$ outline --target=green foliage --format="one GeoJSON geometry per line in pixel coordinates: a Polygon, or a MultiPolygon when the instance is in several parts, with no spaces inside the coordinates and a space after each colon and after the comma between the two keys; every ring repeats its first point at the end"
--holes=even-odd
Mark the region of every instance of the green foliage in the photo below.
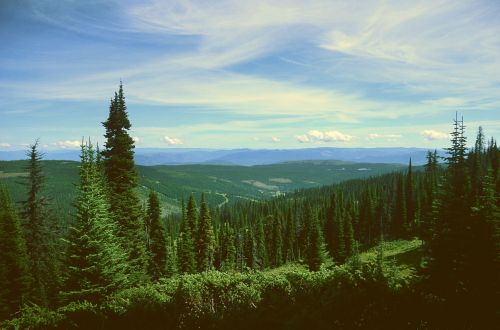
{"type": "Polygon", "coordinates": [[[32,145],[30,145],[27,155],[29,158],[27,170],[28,174],[27,179],[24,183],[27,189],[27,199],[22,201],[22,215],[24,222],[24,230],[31,271],[34,283],[31,297],[31,300],[43,305],[51,305],[55,303],[59,284],[59,260],[57,256],[58,245],[57,240],[58,229],[54,220],[50,213],[47,199],[43,193],[45,179],[41,163],[42,155],[38,149],[38,140],[32,145]]]}
{"type": "Polygon", "coordinates": [[[118,289],[128,285],[126,256],[116,236],[117,229],[109,213],[109,207],[106,197],[104,185],[95,160],[95,153],[90,143],[82,146],[80,177],[80,183],[78,187],[77,212],[75,225],[71,228],[66,241],[68,245],[66,263],[68,273],[61,296],[64,301],[87,301],[95,303],[100,302],[105,296],[118,289]]]}
{"type": "Polygon", "coordinates": [[[109,112],[109,117],[103,124],[106,130],[105,136],[106,140],[105,148],[102,152],[104,168],[109,189],[110,211],[117,224],[118,233],[123,247],[127,254],[130,267],[130,280],[135,283],[142,283],[148,280],[147,271],[149,263],[147,249],[145,228],[141,212],[140,203],[136,190],[138,179],[134,161],[134,142],[128,131],[131,127],[126,108],[122,84],[120,83],[119,91],[111,102],[109,112]]]}
{"type": "Polygon", "coordinates": [[[33,280],[30,273],[30,266],[27,252],[26,245],[22,231],[20,220],[7,192],[0,183],[0,319],[7,318],[20,310],[21,305],[28,298],[33,280]]]}
{"type": "Polygon", "coordinates": [[[343,328],[372,326],[379,324],[389,327],[403,324],[397,316],[397,303],[403,299],[408,277],[400,272],[388,273],[387,282],[378,283],[375,264],[366,261],[358,268],[344,266],[312,272],[299,265],[292,264],[264,272],[226,273],[211,271],[198,274],[177,276],[156,283],[124,290],[113,295],[100,305],[86,304],[74,304],[62,307],[54,312],[43,310],[32,310],[10,324],[32,325],[31,329],[39,329],[48,326],[68,329],[97,324],[105,328],[146,328],[150,329],[171,328],[241,328],[246,329],[271,327],[281,329],[310,327],[324,329],[331,328],[332,324],[343,328]]]}
{"type": "MultiPolygon", "coordinates": [[[[215,240],[213,231],[212,222],[209,210],[203,194],[201,196],[200,218],[198,228],[196,244],[195,248],[197,252],[197,259],[198,271],[202,272],[213,268],[214,257],[215,249],[215,240]]],[[[189,218],[189,212],[188,215],[189,218]]]]}
{"type": "Polygon", "coordinates": [[[197,226],[196,207],[194,197],[191,196],[185,213],[183,204],[183,208],[181,229],[177,238],[178,258],[178,265],[180,273],[195,273],[197,268],[195,249],[195,238],[198,232],[193,231],[197,226]]]}
{"type": "Polygon", "coordinates": [[[151,191],[149,195],[146,219],[146,226],[148,237],[148,246],[151,257],[151,261],[149,267],[149,272],[152,279],[156,280],[165,275],[167,258],[167,248],[164,228],[161,219],[161,213],[160,202],[157,193],[151,191]]]}
{"type": "Polygon", "coordinates": [[[326,258],[326,253],[322,233],[320,227],[319,221],[317,217],[316,212],[312,211],[308,204],[306,205],[304,219],[308,223],[306,235],[307,235],[306,244],[305,257],[305,261],[309,269],[313,271],[318,271],[326,258]]]}

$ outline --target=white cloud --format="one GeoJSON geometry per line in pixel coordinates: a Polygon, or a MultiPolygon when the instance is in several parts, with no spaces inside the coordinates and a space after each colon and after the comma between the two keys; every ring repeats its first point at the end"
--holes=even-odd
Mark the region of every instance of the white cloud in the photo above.
{"type": "Polygon", "coordinates": [[[434,140],[442,140],[449,139],[449,134],[447,133],[434,130],[425,130],[421,132],[420,131],[420,135],[424,137],[425,139],[429,141],[434,140]]]}
{"type": "Polygon", "coordinates": [[[4,142],[0,143],[0,148],[9,148],[12,146],[8,143],[2,143],[4,142]]]}
{"type": "Polygon", "coordinates": [[[309,143],[310,141],[309,137],[308,136],[304,134],[305,135],[296,135],[295,137],[298,142],[303,143],[309,143]]]}
{"type": "Polygon", "coordinates": [[[178,138],[177,138],[166,136],[163,137],[163,142],[164,142],[169,145],[179,145],[183,144],[181,140],[178,138]]]}
{"type": "Polygon", "coordinates": [[[140,138],[136,136],[135,136],[131,138],[133,139],[131,140],[133,140],[135,144],[138,144],[140,142],[140,138]]]}
{"type": "Polygon", "coordinates": [[[67,149],[78,148],[80,147],[82,142],[77,140],[66,140],[64,141],[59,141],[52,144],[55,145],[55,146],[63,149],[67,149]]]}
{"type": "Polygon", "coordinates": [[[388,141],[395,141],[403,136],[399,134],[386,134],[370,133],[367,138],[369,139],[367,140],[385,139],[388,141]]]}
{"type": "Polygon", "coordinates": [[[315,143],[328,142],[347,142],[352,140],[353,136],[336,131],[328,131],[310,130],[307,134],[301,135],[296,135],[295,137],[300,143],[317,142],[315,143]]]}
{"type": "Polygon", "coordinates": [[[275,143],[280,141],[281,139],[279,137],[273,136],[270,138],[271,142],[274,142],[275,143]]]}

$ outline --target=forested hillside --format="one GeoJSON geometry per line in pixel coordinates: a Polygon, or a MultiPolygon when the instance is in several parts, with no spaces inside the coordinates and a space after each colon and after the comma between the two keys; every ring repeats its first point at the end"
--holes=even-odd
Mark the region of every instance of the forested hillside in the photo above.
{"type": "MultiPolygon", "coordinates": [[[[416,172],[410,161],[406,170],[312,189],[307,189],[265,200],[244,200],[212,208],[207,201],[209,192],[179,197],[181,213],[164,215],[155,176],[150,176],[146,203],[140,201],[141,180],[133,159],[134,142],[128,132],[131,128],[122,85],[110,103],[109,116],[104,123],[106,143],[101,151],[88,140],[81,145],[81,163],[71,163],[79,172],[77,183],[73,190],[75,211],[69,231],[64,229],[53,211],[57,204],[41,193],[48,182],[37,143],[30,146],[25,183],[26,194],[18,206],[2,184],[0,199],[0,313],[3,327],[36,329],[51,328],[260,328],[293,329],[310,328],[485,329],[497,323],[499,315],[500,215],[500,151],[494,139],[487,141],[480,127],[474,147],[468,149],[463,120],[455,119],[447,156],[442,162],[436,152],[429,151],[424,169],[416,172]]],[[[214,176],[240,180],[244,175],[229,171],[214,176]]],[[[272,178],[295,180],[284,169],[278,176],[272,171],[272,178]]],[[[263,171],[264,175],[253,180],[260,182],[271,175],[263,171]]],[[[303,168],[316,165],[305,162],[303,168]]],[[[342,164],[344,168],[360,165],[342,164]]]]}
{"type": "MultiPolygon", "coordinates": [[[[243,200],[258,200],[292,192],[297,189],[321,186],[356,178],[364,178],[390,172],[404,170],[404,166],[397,164],[374,164],[337,161],[302,161],[268,165],[253,166],[207,165],[145,166],[136,166],[139,178],[138,191],[141,201],[145,202],[151,189],[157,191],[164,214],[180,213],[181,200],[188,198],[190,194],[204,192],[209,205],[213,208],[243,200]]],[[[78,182],[78,173],[79,163],[71,161],[42,160],[41,164],[46,180],[41,194],[50,199],[56,216],[65,224],[69,224],[74,214],[75,186],[78,182]]],[[[25,197],[28,165],[28,161],[0,161],[0,178],[11,194],[12,199],[16,202],[22,201],[25,197]]]]}

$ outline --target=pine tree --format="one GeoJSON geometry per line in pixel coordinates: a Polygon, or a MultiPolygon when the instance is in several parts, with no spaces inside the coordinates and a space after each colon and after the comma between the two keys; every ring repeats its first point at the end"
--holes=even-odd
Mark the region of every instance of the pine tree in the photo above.
{"type": "Polygon", "coordinates": [[[194,197],[193,194],[191,194],[188,201],[186,212],[186,223],[194,238],[198,230],[198,212],[196,202],[194,197]]]}
{"type": "Polygon", "coordinates": [[[330,197],[330,203],[327,210],[324,230],[325,236],[325,242],[328,250],[331,255],[336,259],[335,254],[335,239],[336,233],[335,231],[339,228],[336,228],[337,216],[337,212],[336,197],[334,192],[330,197]]]}
{"type": "Polygon", "coordinates": [[[438,186],[438,171],[437,150],[433,152],[429,151],[427,153],[427,162],[425,166],[425,171],[423,183],[423,194],[421,204],[421,220],[419,234],[420,238],[427,244],[431,239],[432,235],[431,233],[434,214],[433,213],[433,206],[436,198],[436,194],[438,186]]]}
{"type": "Polygon", "coordinates": [[[166,268],[167,250],[165,232],[161,219],[161,215],[160,202],[157,193],[151,190],[148,197],[148,205],[147,210],[146,223],[148,238],[148,244],[151,260],[149,270],[150,275],[153,280],[157,280],[165,275],[166,268]]]}
{"type": "Polygon", "coordinates": [[[44,178],[41,161],[43,156],[38,149],[38,140],[32,145],[30,145],[27,155],[29,159],[27,171],[29,174],[26,184],[28,191],[28,197],[26,201],[23,201],[22,214],[24,222],[24,228],[28,254],[30,261],[30,267],[33,278],[33,290],[31,298],[32,301],[42,305],[48,305],[55,304],[59,287],[59,259],[56,251],[58,248],[56,240],[57,228],[48,208],[48,200],[43,196],[44,182],[44,178]]]}
{"type": "Polygon", "coordinates": [[[255,261],[255,244],[253,235],[251,230],[247,228],[244,233],[244,239],[243,254],[245,265],[247,268],[252,269],[256,266],[254,265],[255,261]]]}
{"type": "Polygon", "coordinates": [[[30,272],[30,268],[25,239],[23,235],[20,220],[8,193],[3,186],[0,185],[0,320],[9,318],[15,313],[19,311],[23,303],[28,300],[33,279],[30,272]]]}
{"type": "Polygon", "coordinates": [[[346,212],[343,223],[344,235],[344,243],[345,249],[344,247],[346,259],[347,258],[351,256],[355,253],[356,246],[356,243],[354,239],[354,232],[352,222],[352,212],[349,208],[346,212]]]}
{"type": "Polygon", "coordinates": [[[147,272],[149,261],[146,242],[146,236],[139,198],[136,192],[137,182],[137,174],[134,161],[134,142],[128,132],[131,127],[127,112],[122,84],[120,83],[119,91],[111,102],[108,119],[103,124],[106,130],[105,136],[106,140],[105,149],[102,153],[105,172],[109,189],[110,211],[118,225],[118,235],[127,254],[131,272],[130,277],[134,283],[143,283],[149,281],[147,272]]]}
{"type": "Polygon", "coordinates": [[[107,199],[103,182],[95,161],[95,154],[90,141],[86,146],[82,146],[80,174],[80,182],[78,190],[76,223],[70,229],[66,242],[68,246],[66,253],[67,257],[66,261],[68,272],[61,295],[64,301],[81,301],[85,300],[94,303],[100,302],[105,296],[114,291],[128,285],[126,256],[115,234],[117,230],[115,223],[110,217],[107,199]]]}
{"type": "Polygon", "coordinates": [[[406,221],[407,225],[406,232],[406,237],[409,237],[410,233],[416,229],[414,228],[418,225],[415,222],[416,205],[415,204],[414,187],[413,176],[412,161],[410,157],[408,168],[406,175],[405,195],[406,201],[406,221]]]}
{"type": "Polygon", "coordinates": [[[222,225],[220,241],[221,259],[221,264],[220,269],[224,271],[231,271],[235,270],[236,266],[236,257],[235,234],[233,228],[226,222],[222,225]]]}
{"type": "Polygon", "coordinates": [[[208,206],[205,200],[204,194],[202,192],[201,198],[200,215],[200,219],[196,244],[197,256],[197,261],[198,269],[200,272],[208,270],[213,267],[213,263],[215,248],[215,242],[211,218],[208,206]]]}
{"type": "Polygon", "coordinates": [[[294,247],[296,238],[295,231],[294,223],[295,223],[290,206],[287,212],[287,216],[285,224],[285,229],[283,247],[284,254],[283,259],[284,257],[284,262],[291,262],[294,258],[294,247]]]}
{"type": "Polygon", "coordinates": [[[282,225],[281,216],[279,215],[273,219],[272,227],[271,246],[269,251],[270,256],[271,266],[276,267],[280,266],[283,262],[283,242],[282,225]]]}
{"type": "MultiPolygon", "coordinates": [[[[498,301],[498,297],[500,293],[500,285],[498,281],[500,274],[500,211],[497,205],[498,199],[495,193],[491,169],[483,178],[482,188],[477,203],[472,209],[471,239],[474,244],[471,244],[470,256],[468,259],[470,266],[467,273],[464,277],[468,282],[469,290],[475,303],[481,303],[485,301],[498,301]]],[[[496,309],[495,304],[491,308],[496,309]]]]}
{"type": "Polygon", "coordinates": [[[448,298],[460,295],[467,291],[466,284],[463,277],[467,267],[467,256],[472,244],[470,228],[471,221],[470,214],[471,207],[470,202],[468,175],[466,163],[466,140],[463,122],[455,118],[454,123],[454,130],[451,134],[452,147],[446,149],[449,155],[446,159],[448,165],[445,180],[439,194],[439,199],[436,203],[436,217],[432,227],[433,236],[429,249],[430,254],[429,271],[430,279],[436,293],[448,298]]]}
{"type": "Polygon", "coordinates": [[[399,175],[396,182],[395,196],[395,200],[393,206],[392,214],[391,235],[393,239],[400,238],[406,238],[408,231],[408,225],[407,216],[408,214],[406,204],[407,200],[403,175],[399,175]]]}
{"type": "Polygon", "coordinates": [[[184,202],[182,202],[182,220],[181,225],[180,232],[177,238],[177,250],[178,268],[181,273],[195,273],[197,268],[196,262],[195,247],[194,241],[193,234],[197,234],[191,231],[191,226],[188,221],[186,209],[184,207],[184,202]]]}
{"type": "Polygon", "coordinates": [[[305,261],[310,271],[318,271],[325,259],[325,253],[323,239],[322,235],[319,221],[317,215],[311,209],[307,204],[304,212],[306,213],[306,218],[310,219],[310,228],[308,238],[308,246],[306,252],[305,261]]]}
{"type": "Polygon", "coordinates": [[[166,267],[166,271],[165,276],[169,277],[179,273],[178,265],[178,250],[177,246],[176,241],[172,239],[170,235],[167,235],[167,239],[166,242],[167,246],[166,267]]]}
{"type": "Polygon", "coordinates": [[[265,236],[263,222],[261,216],[257,220],[255,231],[255,247],[256,251],[255,256],[255,264],[258,269],[264,269],[269,266],[269,262],[268,255],[265,242],[265,236]]]}

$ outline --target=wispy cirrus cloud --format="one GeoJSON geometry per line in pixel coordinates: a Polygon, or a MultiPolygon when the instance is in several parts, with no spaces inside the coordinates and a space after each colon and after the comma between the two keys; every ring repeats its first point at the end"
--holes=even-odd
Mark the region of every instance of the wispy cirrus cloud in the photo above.
{"type": "MultiPolygon", "coordinates": [[[[88,109],[111,96],[119,78],[124,79],[129,109],[143,127],[148,125],[140,110],[147,106],[158,106],[158,115],[179,116],[201,108],[213,116],[194,116],[188,126],[210,138],[218,127],[223,132],[231,131],[235,143],[251,140],[253,128],[263,134],[281,134],[283,143],[300,143],[300,139],[284,138],[311,126],[324,133],[332,122],[342,131],[356,132],[356,136],[367,136],[388,123],[398,126],[406,120],[427,121],[434,127],[443,124],[443,114],[458,107],[473,119],[499,116],[494,112],[500,105],[500,98],[496,95],[500,73],[500,47],[498,43],[500,6],[494,2],[437,0],[432,2],[384,1],[366,0],[362,6],[353,2],[320,0],[310,3],[296,0],[246,1],[170,1],[112,2],[102,1],[62,3],[55,1],[30,1],[21,13],[39,24],[36,35],[19,35],[14,25],[0,55],[0,97],[7,106],[0,113],[10,112],[5,122],[13,122],[26,111],[43,114],[46,108],[63,108],[70,104],[84,104],[88,109]],[[298,120],[271,122],[259,127],[247,124],[253,116],[293,118],[298,120]],[[26,101],[42,100],[49,105],[45,108],[25,107],[26,101]],[[218,122],[234,122],[232,129],[221,127],[218,122]]],[[[406,145],[417,144],[420,136],[418,132],[399,137],[371,137],[370,141],[397,140],[406,145]]],[[[73,112],[75,129],[84,120],[92,120],[82,105],[82,110],[73,112]]],[[[141,135],[141,143],[147,145],[159,138],[141,135]]],[[[301,140],[321,140],[304,133],[301,140]]],[[[261,139],[258,143],[269,143],[269,139],[261,139]]],[[[351,138],[346,144],[357,142],[351,138]]]]}

